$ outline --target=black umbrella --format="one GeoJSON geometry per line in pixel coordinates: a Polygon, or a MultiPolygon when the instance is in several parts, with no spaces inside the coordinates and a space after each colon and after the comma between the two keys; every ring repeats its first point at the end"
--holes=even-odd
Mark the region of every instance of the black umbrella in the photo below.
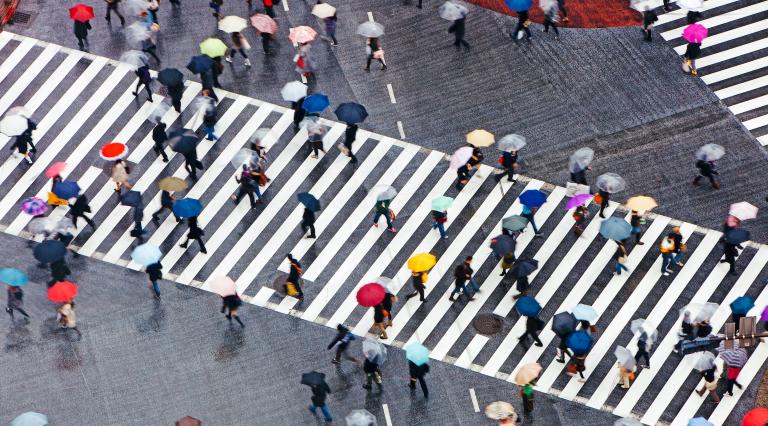
{"type": "Polygon", "coordinates": [[[574,315],[569,312],[562,312],[555,315],[552,320],[552,324],[551,329],[561,338],[565,338],[570,333],[575,330],[578,322],[574,315]]]}
{"type": "Polygon", "coordinates": [[[42,263],[51,263],[64,258],[66,251],[64,243],[58,240],[45,240],[36,246],[33,251],[34,257],[42,263]]]}
{"type": "Polygon", "coordinates": [[[187,69],[188,69],[195,74],[201,74],[211,69],[214,65],[214,61],[210,57],[203,55],[199,55],[193,57],[187,65],[187,69]]]}
{"type": "Polygon", "coordinates": [[[183,83],[183,75],[178,69],[174,68],[165,68],[158,73],[157,80],[162,84],[168,86],[177,86],[183,83]]]}
{"type": "Polygon", "coordinates": [[[305,192],[297,194],[298,200],[307,208],[314,212],[320,211],[321,207],[320,202],[312,194],[305,192]]]}
{"type": "Polygon", "coordinates": [[[315,371],[310,372],[302,374],[301,383],[302,384],[310,386],[317,386],[321,385],[325,383],[325,374],[315,371]]]}
{"type": "Polygon", "coordinates": [[[501,234],[495,237],[491,241],[491,247],[496,254],[500,256],[504,256],[508,253],[514,252],[516,244],[515,239],[510,236],[501,234]]]}
{"type": "Polygon", "coordinates": [[[518,278],[523,277],[528,275],[534,271],[538,268],[538,261],[534,259],[520,259],[512,268],[510,272],[509,272],[513,277],[518,278]]]}
{"type": "Polygon", "coordinates": [[[742,228],[736,228],[728,231],[725,236],[726,241],[730,244],[739,244],[749,240],[750,238],[750,232],[742,228]]]}
{"type": "Polygon", "coordinates": [[[341,103],[336,109],[335,113],[339,120],[343,121],[347,123],[359,123],[363,121],[368,117],[368,113],[364,106],[353,102],[341,103]]]}
{"type": "Polygon", "coordinates": [[[120,199],[122,204],[127,206],[134,207],[138,207],[142,205],[142,196],[140,192],[133,190],[131,190],[121,195],[120,199]]]}
{"type": "Polygon", "coordinates": [[[189,153],[195,150],[199,140],[198,135],[192,130],[183,128],[173,131],[169,136],[169,143],[174,151],[183,154],[189,153]]]}

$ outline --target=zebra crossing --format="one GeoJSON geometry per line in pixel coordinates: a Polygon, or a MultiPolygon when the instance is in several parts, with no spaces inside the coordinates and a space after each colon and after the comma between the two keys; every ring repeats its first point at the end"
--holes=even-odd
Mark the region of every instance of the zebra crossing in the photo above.
{"type": "MultiPolygon", "coordinates": [[[[79,253],[137,270],[141,267],[130,261],[132,245],[130,208],[118,204],[109,177],[104,174],[96,147],[114,139],[130,146],[131,182],[144,195],[148,241],[161,247],[166,278],[205,289],[212,278],[227,274],[235,280],[244,301],[331,327],[343,322],[364,336],[373,324],[372,310],[359,307],[354,296],[359,287],[382,276],[391,277],[400,297],[386,343],[402,347],[417,340],[430,348],[432,358],[512,382],[520,366],[537,361],[545,367],[536,389],[623,416],[634,416],[646,424],[684,424],[697,414],[722,425],[744,392],[739,389],[715,407],[693,391],[699,377],[692,368],[697,355],[678,356],[673,351],[679,325],[678,310],[687,303],[714,302],[721,306],[711,323],[716,331],[728,320],[730,301],[746,293],[756,299],[756,310],[768,304],[768,290],[762,285],[768,262],[768,247],[750,243],[739,257],[741,275],[729,276],[718,245],[721,233],[660,215],[650,216],[640,244],[632,246],[626,263],[631,272],[613,276],[610,265],[617,245],[599,236],[600,219],[591,205],[592,217],[580,238],[570,232],[575,221],[565,207],[566,188],[521,176],[515,185],[493,179],[493,168],[484,165],[460,192],[454,188],[456,177],[442,154],[361,129],[353,148],[360,162],[354,167],[334,148],[344,133],[344,125],[324,119],[326,155],[314,160],[305,152],[306,130],[292,131],[292,110],[217,89],[221,101],[216,129],[220,141],[201,141],[197,149],[205,168],[196,181],[190,180],[179,156],[167,148],[168,164],[152,153],[151,123],[147,121],[163,98],[155,93],[155,103],[135,101],[131,91],[137,81],[125,64],[4,32],[0,36],[0,114],[19,104],[33,111],[38,127],[33,136],[39,152],[32,166],[13,156],[0,160],[0,231],[32,239],[25,229],[31,217],[18,213],[20,200],[32,195],[45,196],[51,186],[42,173],[54,161],[68,162],[64,178],[77,181],[89,199],[97,229],[77,228],[73,245],[79,253]],[[490,239],[501,232],[501,219],[523,209],[516,197],[527,188],[547,191],[549,200],[534,214],[544,238],[525,232],[517,239],[516,256],[537,259],[540,268],[530,275],[532,293],[543,307],[544,321],[581,303],[592,305],[600,315],[594,346],[587,358],[584,382],[563,374],[564,365],[555,361],[555,336],[548,323],[540,336],[544,346],[527,348],[518,340],[526,324],[514,309],[515,285],[503,277],[489,247],[490,239]],[[198,220],[204,231],[208,254],[178,247],[187,230],[170,215],[154,227],[150,215],[161,205],[157,180],[174,175],[191,183],[184,196],[200,199],[205,207],[198,220]],[[229,198],[238,189],[230,161],[259,128],[270,128],[262,143],[268,148],[267,173],[271,180],[264,189],[265,204],[253,210],[246,201],[236,205],[229,198]],[[630,320],[642,317],[657,325],[661,337],[651,354],[651,368],[640,370],[630,390],[619,389],[613,349],[618,344],[636,351],[636,338],[627,330],[630,320]],[[661,276],[658,243],[674,224],[680,227],[689,249],[685,265],[669,277],[661,276]],[[403,297],[410,292],[407,258],[419,252],[433,252],[439,261],[429,273],[425,303],[403,297]],[[368,190],[383,183],[399,190],[390,207],[397,213],[397,234],[370,225],[375,195],[368,190]],[[472,301],[447,299],[453,289],[453,267],[471,254],[481,290],[472,301]],[[290,253],[304,265],[305,301],[282,295],[286,253],[290,253]],[[324,205],[316,220],[316,239],[305,239],[299,229],[302,209],[295,194],[308,191],[324,205]],[[455,197],[446,226],[450,238],[444,241],[430,226],[430,201],[441,194],[455,197]],[[478,314],[495,314],[505,320],[498,335],[480,335],[471,325],[478,314]]],[[[182,99],[182,114],[169,109],[161,118],[170,127],[199,128],[199,118],[191,108],[201,85],[189,81],[182,99]]],[[[746,389],[768,357],[767,344],[759,344],[738,379],[746,389]]],[[[611,202],[605,214],[629,217],[619,204],[611,202]]],[[[68,208],[56,206],[48,214],[63,218],[68,208]]],[[[734,3],[722,0],[713,9],[734,3]]],[[[0,135],[4,147],[10,139],[0,135]]]]}
{"type": "MultiPolygon", "coordinates": [[[[699,22],[709,29],[709,35],[701,44],[702,53],[696,63],[701,79],[710,86],[715,94],[757,139],[764,146],[768,145],[768,42],[768,3],[760,0],[708,0],[703,3],[703,19],[699,22]]],[[[657,28],[663,38],[673,45],[676,52],[681,55],[686,51],[686,42],[682,37],[682,32],[686,25],[686,9],[678,9],[659,16],[657,28]]]]}

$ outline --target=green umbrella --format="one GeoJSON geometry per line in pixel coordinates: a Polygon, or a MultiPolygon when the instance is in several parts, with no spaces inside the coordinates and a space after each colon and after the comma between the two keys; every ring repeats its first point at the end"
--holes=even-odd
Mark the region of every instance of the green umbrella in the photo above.
{"type": "Polygon", "coordinates": [[[216,38],[209,38],[200,43],[200,49],[201,53],[209,57],[214,58],[224,56],[226,53],[228,48],[222,41],[216,38]]]}
{"type": "Polygon", "coordinates": [[[528,219],[519,215],[515,215],[504,218],[502,221],[503,228],[512,231],[519,231],[525,229],[529,222],[528,219]]]}
{"type": "Polygon", "coordinates": [[[441,196],[436,198],[432,200],[432,210],[441,212],[445,212],[449,208],[450,208],[454,200],[453,198],[445,196],[441,196]]]}

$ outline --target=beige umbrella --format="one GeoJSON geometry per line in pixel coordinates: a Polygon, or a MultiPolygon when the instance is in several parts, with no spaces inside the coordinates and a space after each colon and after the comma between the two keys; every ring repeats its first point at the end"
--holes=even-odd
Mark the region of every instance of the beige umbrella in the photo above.
{"type": "Polygon", "coordinates": [[[640,212],[643,211],[648,211],[658,206],[657,202],[651,197],[647,196],[634,196],[627,200],[626,205],[628,209],[640,212]]]}
{"type": "Polygon", "coordinates": [[[242,17],[236,16],[227,16],[218,21],[218,26],[219,30],[228,33],[240,32],[248,26],[248,21],[242,17]]]}
{"type": "Polygon", "coordinates": [[[326,3],[321,3],[314,6],[311,13],[315,16],[322,19],[328,18],[333,16],[336,12],[336,8],[326,3]]]}
{"type": "Polygon", "coordinates": [[[466,135],[466,139],[468,143],[476,147],[487,147],[492,145],[496,142],[493,134],[485,130],[481,129],[477,129],[470,132],[466,135]]]}
{"type": "Polygon", "coordinates": [[[514,408],[510,403],[503,401],[496,401],[488,405],[485,409],[485,413],[487,417],[495,420],[499,420],[512,418],[515,422],[517,419],[517,415],[514,408]]]}
{"type": "Polygon", "coordinates": [[[515,377],[515,382],[519,385],[524,385],[529,383],[534,380],[538,377],[542,370],[542,366],[537,363],[529,363],[521,367],[515,377]]]}
{"type": "Polygon", "coordinates": [[[159,186],[161,190],[172,192],[177,192],[186,189],[188,185],[185,180],[175,177],[170,177],[163,178],[159,182],[159,186]]]}

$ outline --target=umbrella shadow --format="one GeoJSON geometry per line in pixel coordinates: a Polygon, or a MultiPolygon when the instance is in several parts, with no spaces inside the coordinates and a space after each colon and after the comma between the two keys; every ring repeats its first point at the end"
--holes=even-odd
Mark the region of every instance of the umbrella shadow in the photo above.
{"type": "Polygon", "coordinates": [[[234,325],[229,327],[224,333],[222,337],[222,341],[214,352],[214,360],[218,362],[226,362],[234,359],[239,356],[239,354],[245,343],[245,334],[243,328],[238,325],[234,325]]]}
{"type": "Polygon", "coordinates": [[[137,330],[139,333],[156,332],[160,332],[166,327],[167,313],[163,304],[159,301],[155,301],[152,311],[149,317],[145,319],[139,319],[136,323],[137,330]]]}

